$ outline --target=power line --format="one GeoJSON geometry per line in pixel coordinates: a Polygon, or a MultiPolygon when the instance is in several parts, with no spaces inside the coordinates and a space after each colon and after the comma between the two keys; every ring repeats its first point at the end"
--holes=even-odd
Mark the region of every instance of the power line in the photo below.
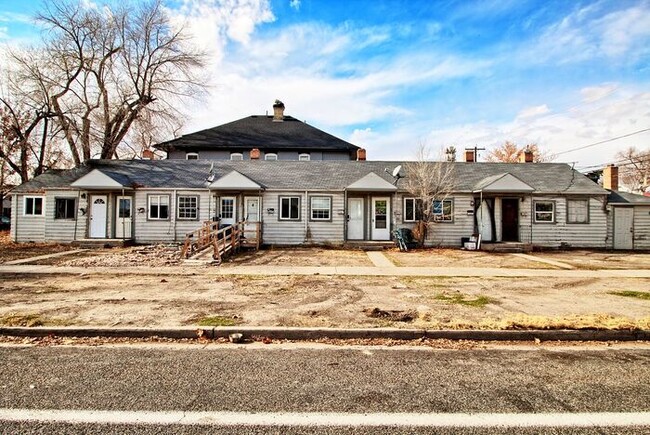
{"type": "Polygon", "coordinates": [[[598,168],[603,167],[609,164],[617,164],[620,166],[626,166],[633,165],[636,163],[644,163],[647,161],[641,159],[650,158],[650,153],[642,154],[634,156],[630,158],[624,158],[620,160],[614,161],[610,161],[606,163],[597,164],[579,167],[575,169],[581,170],[593,168],[598,168]]]}
{"type": "Polygon", "coordinates": [[[555,154],[556,156],[576,151],[588,148],[602,144],[610,142],[635,135],[649,131],[650,131],[650,128],[647,128],[630,133],[616,137],[597,142],[564,151],[555,154]]]}

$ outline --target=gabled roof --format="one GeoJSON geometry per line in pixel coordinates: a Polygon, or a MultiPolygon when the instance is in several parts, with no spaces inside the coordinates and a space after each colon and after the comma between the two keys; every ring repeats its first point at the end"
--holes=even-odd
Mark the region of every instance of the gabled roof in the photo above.
{"type": "Polygon", "coordinates": [[[632,193],[626,192],[615,191],[611,190],[608,196],[608,203],[613,204],[645,205],[650,206],[650,197],[639,194],[632,193]]]}
{"type": "Polygon", "coordinates": [[[388,182],[373,172],[371,172],[361,178],[348,186],[347,185],[347,190],[354,191],[396,191],[398,187],[388,182]]]}
{"type": "Polygon", "coordinates": [[[535,189],[510,173],[503,173],[487,177],[480,181],[474,188],[474,192],[497,193],[525,193],[534,191],[535,189]]]}
{"type": "Polygon", "coordinates": [[[274,121],[273,116],[263,115],[254,115],[236,121],[182,136],[179,138],[155,145],[155,148],[167,151],[176,149],[186,151],[211,150],[249,150],[255,148],[262,150],[291,150],[356,151],[359,147],[334,136],[290,116],[285,116],[282,122],[274,121]]]}
{"type": "MultiPolygon", "coordinates": [[[[72,183],[95,168],[115,180],[122,180],[125,176],[134,188],[206,188],[206,180],[212,171],[216,180],[235,171],[268,190],[322,190],[342,191],[371,173],[391,185],[396,180],[384,170],[403,164],[403,177],[397,184],[398,190],[404,190],[405,180],[408,176],[409,162],[363,161],[237,161],[179,160],[91,160],[80,168],[64,171],[50,171],[14,189],[11,193],[20,193],[47,188],[69,188],[72,183]]],[[[439,165],[454,165],[455,183],[455,192],[473,193],[477,185],[486,178],[508,173],[530,186],[537,194],[606,195],[610,193],[565,163],[467,163],[463,162],[443,163],[432,163],[432,171],[439,165]]]]}
{"type": "Polygon", "coordinates": [[[98,169],[93,169],[92,171],[82,176],[71,184],[71,187],[76,187],[82,189],[116,189],[131,188],[131,183],[127,176],[125,176],[118,174],[112,174],[108,175],[98,169]]]}
{"type": "Polygon", "coordinates": [[[209,184],[210,189],[219,190],[259,190],[263,188],[260,185],[249,178],[234,170],[209,184]]]}

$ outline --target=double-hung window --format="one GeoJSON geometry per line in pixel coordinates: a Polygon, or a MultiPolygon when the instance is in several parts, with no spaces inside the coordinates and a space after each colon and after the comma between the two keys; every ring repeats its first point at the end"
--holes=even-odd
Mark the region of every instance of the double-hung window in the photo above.
{"type": "Polygon", "coordinates": [[[534,223],[555,223],[555,201],[534,201],[534,223]]]}
{"type": "Polygon", "coordinates": [[[76,203],[75,198],[55,198],[55,219],[75,219],[76,203]]]}
{"type": "Polygon", "coordinates": [[[177,208],[178,208],[178,219],[183,220],[194,220],[198,219],[198,196],[179,196],[177,208]]]}
{"type": "Polygon", "coordinates": [[[169,211],[170,195],[148,195],[148,218],[151,220],[165,220],[169,219],[169,211]]]}
{"type": "Polygon", "coordinates": [[[44,197],[26,196],[24,199],[24,216],[44,216],[44,197]]]}
{"type": "Polygon", "coordinates": [[[279,220],[300,220],[300,197],[294,196],[296,197],[280,197],[280,213],[279,220]]]}
{"type": "Polygon", "coordinates": [[[567,202],[567,223],[589,223],[589,199],[568,199],[567,202]]]}
{"type": "Polygon", "coordinates": [[[446,199],[442,200],[434,200],[432,204],[432,213],[434,221],[443,222],[451,222],[453,219],[453,201],[450,199],[446,199]]]}
{"type": "Polygon", "coordinates": [[[316,220],[329,221],[331,218],[331,202],[332,198],[328,196],[312,196],[310,200],[311,220],[318,221],[316,220]]]}
{"type": "Polygon", "coordinates": [[[403,222],[414,222],[418,220],[422,219],[422,211],[423,209],[422,204],[422,200],[417,198],[408,197],[404,198],[403,222]]]}

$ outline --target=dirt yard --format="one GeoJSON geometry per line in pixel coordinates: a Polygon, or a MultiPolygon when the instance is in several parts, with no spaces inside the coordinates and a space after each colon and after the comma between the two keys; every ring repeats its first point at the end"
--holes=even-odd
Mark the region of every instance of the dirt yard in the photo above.
{"type": "Polygon", "coordinates": [[[397,266],[404,267],[470,267],[474,268],[483,267],[498,268],[555,269],[550,265],[517,257],[507,253],[490,253],[479,251],[468,251],[457,249],[448,249],[436,248],[434,249],[423,249],[401,252],[396,249],[384,251],[385,255],[397,266]]]}
{"type": "Polygon", "coordinates": [[[15,260],[43,255],[76,249],[75,247],[69,244],[35,243],[13,243],[10,239],[9,231],[0,231],[0,263],[7,261],[15,260]]]}
{"type": "Polygon", "coordinates": [[[544,252],[531,254],[534,256],[562,262],[571,265],[578,269],[594,270],[595,269],[650,269],[650,253],[644,253],[617,252],[609,251],[599,251],[573,250],[571,251],[544,252]]]}

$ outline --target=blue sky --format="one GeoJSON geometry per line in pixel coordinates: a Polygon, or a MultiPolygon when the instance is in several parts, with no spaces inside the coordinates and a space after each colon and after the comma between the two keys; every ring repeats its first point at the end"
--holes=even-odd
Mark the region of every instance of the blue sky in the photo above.
{"type": "MultiPolygon", "coordinates": [[[[466,1],[443,1],[227,0],[176,0],[164,2],[175,23],[183,24],[198,45],[210,53],[210,92],[203,101],[190,104],[185,132],[206,128],[253,114],[265,114],[277,97],[287,105],[286,113],[368,149],[370,159],[413,159],[419,143],[426,143],[435,153],[443,146],[454,145],[459,149],[476,145],[489,149],[509,139],[522,145],[533,142],[557,154],[557,161],[575,162],[577,168],[613,162],[616,151],[632,145],[645,149],[650,148],[650,131],[573,152],[567,150],[650,128],[650,1],[528,1],[524,0],[466,1]]],[[[29,20],[41,2],[0,0],[0,42],[11,45],[37,41],[39,31],[29,20]]]]}

